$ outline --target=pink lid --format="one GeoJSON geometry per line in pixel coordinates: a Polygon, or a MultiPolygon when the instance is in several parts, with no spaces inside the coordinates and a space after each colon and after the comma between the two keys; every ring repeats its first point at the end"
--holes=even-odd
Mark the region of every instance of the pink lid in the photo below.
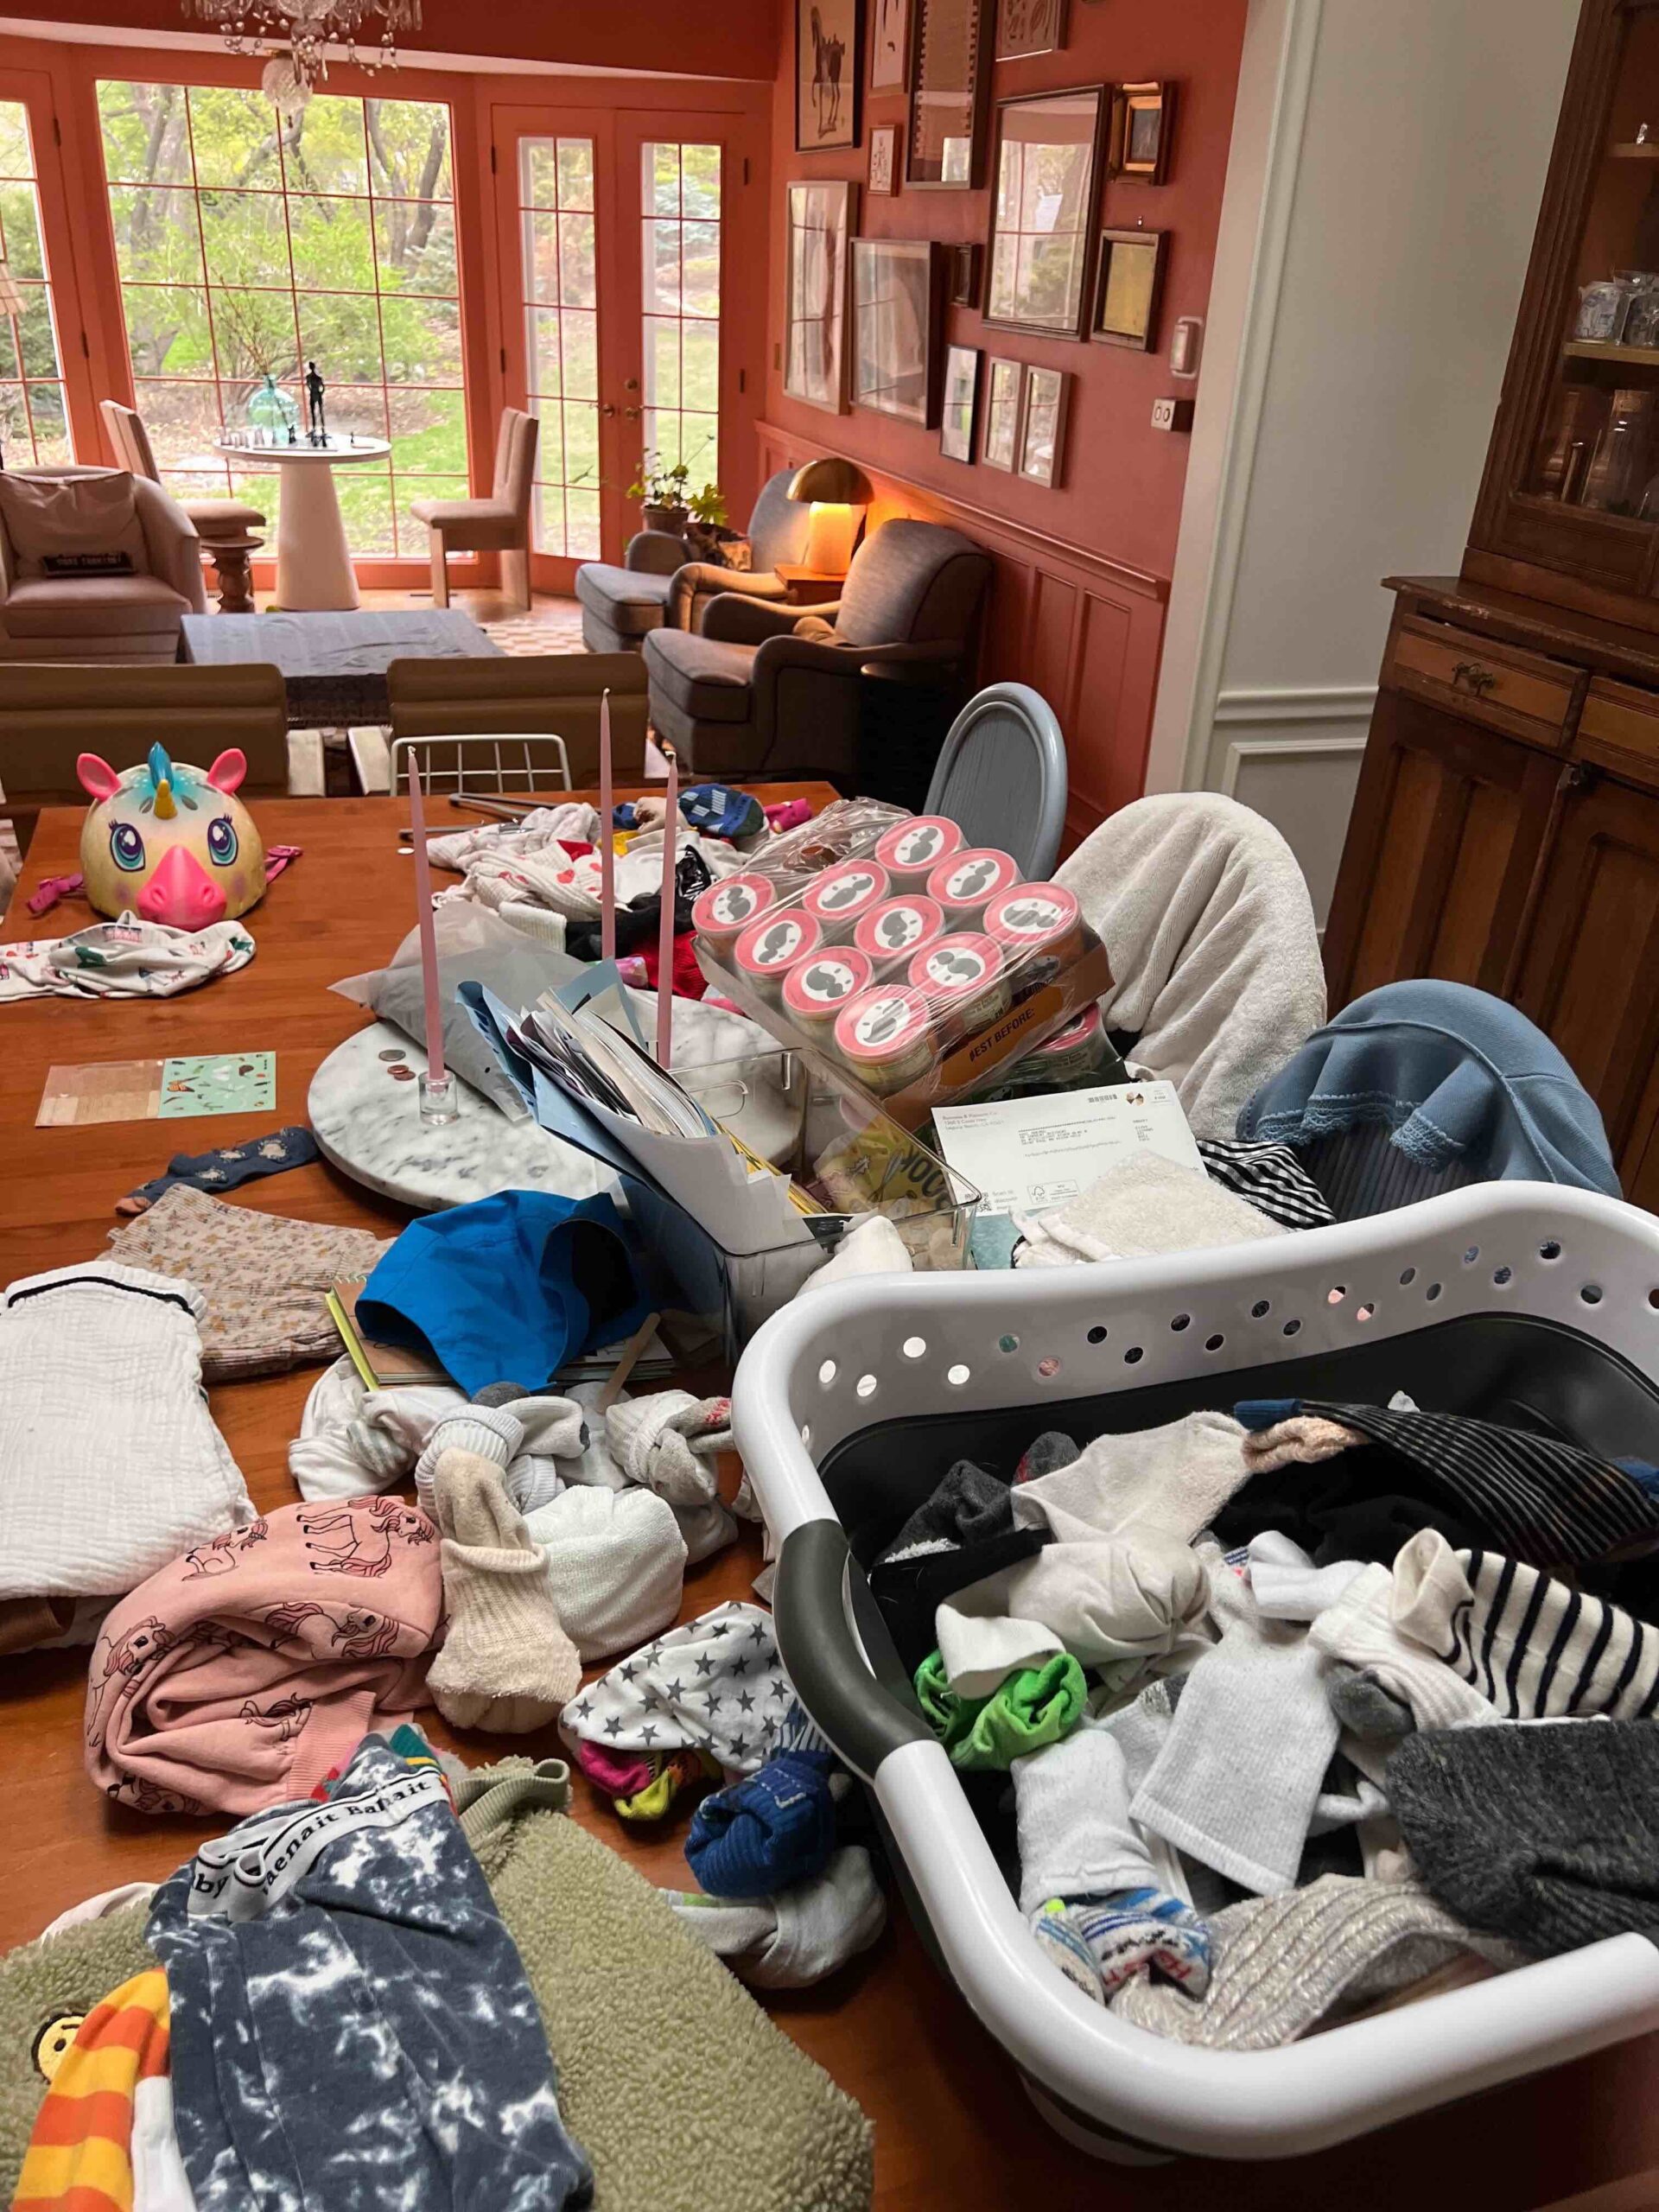
{"type": "Polygon", "coordinates": [[[835,1025],[835,1044],[843,1057],[854,1062],[886,1063],[899,1058],[925,1038],[931,1025],[926,998],[918,991],[899,985],[879,986],[861,995],[843,1008],[835,1025]]]}
{"type": "Polygon", "coordinates": [[[728,936],[747,925],[778,902],[777,887],[772,879],[757,873],[734,874],[707,887],[694,901],[691,911],[692,927],[702,932],[728,936]]]}
{"type": "Polygon", "coordinates": [[[896,824],[877,841],[874,856],[890,870],[909,876],[919,876],[961,849],[964,841],[961,828],[948,817],[923,814],[896,824]]]}
{"type": "Polygon", "coordinates": [[[792,962],[818,950],[822,935],[816,922],[797,906],[768,912],[749,925],[737,939],[733,961],[741,974],[776,980],[792,962]]]}
{"type": "Polygon", "coordinates": [[[783,1004],[791,1012],[804,1016],[827,1016],[871,986],[874,981],[873,964],[867,956],[854,947],[832,947],[793,963],[785,976],[782,992],[783,1004]]]}
{"type": "Polygon", "coordinates": [[[1103,1034],[1103,1027],[1097,1003],[1089,1006],[1071,1021],[1033,1048],[1028,1058],[1064,1054],[1094,1042],[1103,1034]]]}
{"type": "Polygon", "coordinates": [[[819,874],[802,894],[800,904],[825,929],[849,932],[859,917],[891,897],[890,882],[886,868],[874,859],[862,859],[842,863],[819,874]]]}
{"type": "Polygon", "coordinates": [[[874,961],[887,963],[912,954],[945,932],[945,916],[937,902],[922,895],[895,898],[865,913],[854,931],[855,945],[874,961]]]}
{"type": "Polygon", "coordinates": [[[994,899],[985,912],[985,930],[999,942],[1007,956],[1036,950],[1077,931],[1080,912],[1077,899],[1071,891],[1051,882],[1021,884],[994,899]]]}
{"type": "Polygon", "coordinates": [[[910,985],[922,990],[931,1001],[948,1003],[980,992],[1001,978],[1004,963],[1001,950],[988,936],[968,931],[944,936],[915,955],[907,971],[910,985]]]}
{"type": "Polygon", "coordinates": [[[982,906],[1020,880],[1018,865],[1010,855],[996,849],[982,848],[960,851],[936,866],[927,878],[927,894],[947,908],[982,906]]]}

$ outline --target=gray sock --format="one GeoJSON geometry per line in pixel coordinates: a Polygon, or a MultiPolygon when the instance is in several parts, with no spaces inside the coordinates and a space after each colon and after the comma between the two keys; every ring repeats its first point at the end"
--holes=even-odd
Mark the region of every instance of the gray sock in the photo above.
{"type": "Polygon", "coordinates": [[[1388,1761],[1387,1788],[1407,1846],[1425,1885],[1446,1908],[1471,1927],[1511,1937],[1534,1955],[1552,1955],[1628,1931],[1659,1940],[1659,1910],[1652,1871],[1659,1861],[1659,1728],[1651,1721],[1593,1720],[1495,1724],[1489,1726],[1419,1732],[1407,1739],[1388,1761]]]}
{"type": "Polygon", "coordinates": [[[880,1563],[888,1564],[915,1554],[964,1548],[1012,1533],[1014,1524],[1008,1484],[964,1459],[956,1463],[938,1486],[906,1521],[880,1563]]]}
{"type": "Polygon", "coordinates": [[[1338,1661],[1326,1672],[1326,1694],[1341,1726],[1366,1740],[1396,1741],[1411,1733],[1416,1724],[1409,1706],[1387,1690],[1372,1672],[1338,1661]]]}

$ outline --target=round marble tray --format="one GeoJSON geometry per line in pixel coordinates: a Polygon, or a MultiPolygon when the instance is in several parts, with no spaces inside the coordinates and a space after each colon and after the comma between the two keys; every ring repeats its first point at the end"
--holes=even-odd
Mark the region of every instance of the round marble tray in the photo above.
{"type": "Polygon", "coordinates": [[[393,1071],[424,1071],[427,1061],[420,1046],[392,1026],[377,1021],[348,1038],[315,1070],[307,1105],[314,1135],[325,1157],[343,1173],[398,1203],[425,1211],[474,1201],[506,1189],[537,1189],[579,1198],[611,1186],[613,1178],[591,1157],[543,1130],[535,1122],[511,1122],[496,1107],[462,1082],[460,1117],[447,1128],[429,1128],[420,1122],[417,1081],[393,1071]]]}

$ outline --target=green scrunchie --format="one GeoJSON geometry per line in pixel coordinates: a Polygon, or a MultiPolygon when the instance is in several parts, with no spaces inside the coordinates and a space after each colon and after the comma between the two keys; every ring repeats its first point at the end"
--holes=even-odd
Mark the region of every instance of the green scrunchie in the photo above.
{"type": "Polygon", "coordinates": [[[915,1675],[915,1687],[925,1719],[942,1742],[952,1763],[963,1770],[1006,1770],[1014,1758],[1058,1742],[1077,1722],[1085,1710],[1087,1690],[1083,1669],[1071,1654],[1058,1653],[1039,1668],[1023,1669],[1007,1678],[988,1699],[967,1700],[950,1689],[938,1650],[925,1660],[915,1675]]]}

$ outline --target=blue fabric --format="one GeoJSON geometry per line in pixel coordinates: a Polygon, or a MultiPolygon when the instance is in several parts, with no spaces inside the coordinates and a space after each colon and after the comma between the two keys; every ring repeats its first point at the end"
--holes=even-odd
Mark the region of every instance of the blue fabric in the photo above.
{"type": "Polygon", "coordinates": [[[626,1228],[610,1197],[602,1194],[575,1201],[550,1192],[510,1192],[421,1217],[409,1225],[372,1271],[357,1305],[359,1323],[369,1336],[398,1344],[423,1339],[458,1386],[471,1397],[492,1383],[509,1381],[532,1393],[546,1384],[569,1358],[632,1334],[649,1310],[626,1228]]]}
{"type": "Polygon", "coordinates": [[[704,1799],[696,1808],[685,1847],[685,1857],[702,1891],[714,1897],[765,1897],[820,1873],[835,1847],[835,1811],[829,1783],[836,1761],[827,1751],[793,1748],[778,1754],[756,1773],[704,1799]]]}
{"type": "Polygon", "coordinates": [[[214,1148],[194,1156],[181,1153],[171,1159],[165,1173],[129,1192],[126,1211],[140,1211],[176,1185],[184,1184],[213,1195],[238,1186],[249,1180],[312,1163],[321,1155],[310,1130],[303,1125],[291,1125],[235,1145],[214,1148]]]}
{"type": "Polygon", "coordinates": [[[1300,1401],[1296,1398],[1240,1402],[1234,1406],[1234,1417],[1243,1427],[1254,1433],[1264,1431],[1297,1414],[1300,1408],[1300,1401]]]}
{"type": "Polygon", "coordinates": [[[1434,979],[1389,984],[1357,1000],[1309,1039],[1240,1111],[1238,1136],[1300,1147],[1366,1123],[1386,1122],[1400,1151],[1430,1168],[1463,1161],[1482,1179],[1529,1179],[1622,1195],[1599,1113],[1565,1059],[1539,1028],[1508,1003],[1467,986],[1434,979]]]}
{"type": "Polygon", "coordinates": [[[679,805],[683,818],[693,830],[730,840],[753,834],[765,827],[765,817],[760,801],[746,791],[713,783],[691,787],[680,792],[679,805]]]}

